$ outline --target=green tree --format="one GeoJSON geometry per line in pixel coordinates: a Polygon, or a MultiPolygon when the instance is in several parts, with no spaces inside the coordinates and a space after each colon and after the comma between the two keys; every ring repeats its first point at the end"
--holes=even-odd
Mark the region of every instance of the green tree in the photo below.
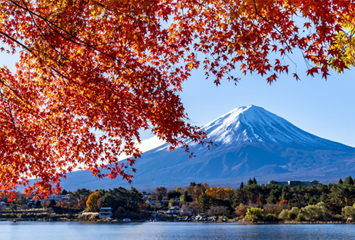
{"type": "Polygon", "coordinates": [[[239,189],[243,189],[244,187],[244,183],[242,181],[239,188],[239,189]]]}
{"type": "Polygon", "coordinates": [[[184,191],[183,195],[180,196],[180,201],[183,202],[192,202],[193,200],[192,196],[188,194],[188,191],[184,191]]]}
{"type": "Polygon", "coordinates": [[[279,215],[278,216],[279,219],[285,220],[289,219],[289,210],[285,209],[282,209],[279,215]]]}
{"type": "Polygon", "coordinates": [[[350,175],[349,177],[348,177],[344,179],[344,183],[342,184],[353,185],[354,185],[354,181],[350,175]]]}
{"type": "Polygon", "coordinates": [[[241,204],[246,204],[247,202],[247,197],[245,191],[246,188],[240,188],[242,189],[237,189],[234,193],[232,197],[232,202],[234,207],[236,207],[240,205],[241,204]]]}
{"type": "Polygon", "coordinates": [[[144,203],[143,197],[141,193],[136,189],[132,187],[130,191],[126,189],[121,187],[117,188],[111,189],[103,193],[99,200],[97,206],[101,205],[103,207],[111,207],[113,210],[115,218],[116,217],[126,216],[126,214],[130,215],[131,214],[138,213],[140,208],[140,204],[144,203]]]}
{"type": "Polygon", "coordinates": [[[265,217],[265,213],[264,209],[258,208],[249,208],[246,213],[245,219],[249,221],[255,222],[261,220],[263,220],[265,217]]]}
{"type": "Polygon", "coordinates": [[[167,192],[167,188],[165,187],[158,187],[157,189],[156,187],[156,192],[158,196],[158,199],[161,200],[162,200],[162,198],[166,196],[167,192]]]}
{"type": "Polygon", "coordinates": [[[280,201],[287,200],[291,199],[290,198],[290,188],[288,187],[283,187],[282,189],[281,198],[280,196],[280,201]]]}
{"type": "Polygon", "coordinates": [[[138,206],[143,203],[144,203],[143,196],[137,189],[132,187],[130,191],[128,192],[129,196],[127,204],[131,207],[131,210],[136,211],[138,210],[138,206]]]}
{"type": "Polygon", "coordinates": [[[315,205],[309,205],[301,209],[301,213],[302,213],[306,220],[317,219],[329,219],[331,215],[331,211],[329,207],[324,203],[322,202],[320,202],[315,205]]]}
{"type": "Polygon", "coordinates": [[[299,213],[300,213],[300,209],[297,207],[292,207],[292,208],[288,213],[288,215],[289,219],[293,219],[292,220],[296,219],[299,213]]]}
{"type": "Polygon", "coordinates": [[[110,207],[114,209],[115,211],[118,207],[118,205],[115,197],[112,193],[111,191],[107,192],[101,197],[101,206],[104,207],[110,207]]]}
{"type": "Polygon", "coordinates": [[[170,199],[169,200],[169,206],[168,204],[169,207],[173,207],[174,203],[175,202],[173,198],[172,198],[170,199]]]}
{"type": "Polygon", "coordinates": [[[305,219],[302,213],[299,213],[296,218],[297,221],[304,221],[305,219]]]}
{"type": "Polygon", "coordinates": [[[276,189],[272,189],[270,192],[269,196],[266,198],[266,202],[269,204],[275,204],[277,203],[279,198],[281,194],[281,191],[279,189],[275,188],[276,189]]]}
{"type": "Polygon", "coordinates": [[[261,186],[256,184],[252,184],[252,185],[249,186],[249,185],[244,188],[247,197],[247,201],[253,203],[262,204],[264,201],[265,195],[266,195],[264,191],[264,185],[263,187],[261,186]]]}
{"type": "Polygon", "coordinates": [[[175,191],[177,190],[171,190],[173,191],[169,191],[167,194],[167,198],[170,199],[168,200],[173,199],[177,197],[180,197],[182,195],[181,192],[175,191]]]}
{"type": "Polygon", "coordinates": [[[339,185],[337,184],[334,184],[330,185],[330,191],[329,195],[330,201],[334,203],[339,205],[343,203],[344,201],[344,197],[343,186],[344,184],[339,185]]]}
{"type": "Polygon", "coordinates": [[[350,218],[355,219],[355,204],[352,206],[346,206],[343,208],[342,209],[341,214],[342,212],[342,217],[345,219],[350,218]]]}
{"type": "Polygon", "coordinates": [[[52,208],[56,206],[56,201],[52,199],[49,201],[48,207],[51,207],[52,208]]]}
{"type": "Polygon", "coordinates": [[[199,208],[201,212],[206,212],[211,206],[211,197],[205,193],[201,195],[199,199],[199,208]]]}

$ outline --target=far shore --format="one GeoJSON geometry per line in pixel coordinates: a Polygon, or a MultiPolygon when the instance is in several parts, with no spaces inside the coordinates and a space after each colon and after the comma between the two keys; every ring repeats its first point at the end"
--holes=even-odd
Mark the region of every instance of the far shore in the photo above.
{"type": "MultiPolygon", "coordinates": [[[[43,211],[36,216],[23,212],[16,211],[15,213],[9,214],[0,213],[0,221],[24,222],[28,221],[35,222],[72,222],[95,223],[123,223],[122,219],[114,219],[110,218],[104,219],[100,219],[96,217],[87,217],[83,218],[81,214],[57,214],[51,213],[48,215],[42,214],[46,211],[43,211]]],[[[341,220],[309,220],[301,221],[291,220],[269,221],[257,221],[253,222],[247,221],[243,219],[229,219],[226,221],[219,220],[217,221],[177,221],[176,218],[168,217],[170,218],[162,218],[157,222],[177,222],[200,223],[225,223],[248,224],[311,224],[354,224],[355,222],[351,221],[341,220]]],[[[155,221],[150,218],[143,218],[141,219],[132,219],[130,223],[147,222],[155,221]]]]}

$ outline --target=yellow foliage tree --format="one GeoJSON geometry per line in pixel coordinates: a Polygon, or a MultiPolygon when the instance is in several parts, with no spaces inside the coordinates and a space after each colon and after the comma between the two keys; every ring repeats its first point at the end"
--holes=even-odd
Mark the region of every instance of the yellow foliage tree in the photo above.
{"type": "Polygon", "coordinates": [[[181,187],[177,187],[175,191],[178,192],[180,192],[182,195],[183,192],[181,187]]]}
{"type": "Polygon", "coordinates": [[[207,189],[205,193],[211,197],[215,198],[224,199],[229,199],[232,193],[233,193],[233,189],[229,188],[214,187],[210,187],[212,188],[207,189]]]}
{"type": "Polygon", "coordinates": [[[99,199],[100,199],[102,194],[100,193],[102,192],[97,191],[93,193],[88,197],[88,199],[86,203],[87,208],[86,211],[89,212],[98,212],[99,210],[97,203],[99,199]]]}
{"type": "MultiPolygon", "coordinates": [[[[343,20],[340,24],[342,28],[340,31],[338,31],[334,38],[334,43],[331,48],[331,49],[335,51],[339,51],[341,54],[341,61],[347,66],[345,67],[355,66],[355,61],[354,63],[355,55],[355,36],[354,38],[355,30],[355,17],[352,16],[354,15],[345,15],[344,17],[343,15],[343,20]]],[[[334,69],[339,73],[343,72],[341,68],[337,67],[336,61],[340,61],[335,58],[330,58],[330,62],[333,69],[334,69]]]]}

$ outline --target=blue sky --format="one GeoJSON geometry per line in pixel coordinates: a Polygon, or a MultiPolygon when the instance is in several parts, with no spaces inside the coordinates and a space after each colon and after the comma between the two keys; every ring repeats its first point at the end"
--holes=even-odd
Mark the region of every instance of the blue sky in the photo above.
{"type": "Polygon", "coordinates": [[[297,81],[289,75],[282,75],[277,81],[270,85],[265,81],[266,77],[262,77],[257,75],[247,76],[237,75],[243,79],[235,87],[234,83],[223,82],[220,86],[216,87],[212,80],[206,80],[202,71],[195,71],[189,80],[184,83],[184,89],[181,95],[182,100],[189,115],[191,123],[201,126],[212,120],[237,107],[251,105],[251,104],[259,106],[284,118],[300,128],[311,133],[321,137],[355,147],[355,126],[354,122],[355,116],[355,74],[354,70],[348,70],[342,74],[338,74],[333,71],[327,80],[322,79],[317,75],[314,77],[306,76],[304,67],[298,67],[297,72],[301,78],[301,81],[297,81]]]}

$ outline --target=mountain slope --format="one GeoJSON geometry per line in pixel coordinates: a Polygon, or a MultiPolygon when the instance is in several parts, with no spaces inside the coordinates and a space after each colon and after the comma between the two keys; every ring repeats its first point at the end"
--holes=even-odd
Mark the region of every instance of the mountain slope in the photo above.
{"type": "Polygon", "coordinates": [[[259,107],[251,105],[252,106],[238,108],[231,111],[217,119],[205,125],[202,129],[216,142],[226,144],[234,142],[234,143],[253,142],[264,142],[270,144],[274,144],[294,146],[297,145],[306,147],[311,145],[328,149],[329,147],[343,149],[344,145],[320,138],[304,131],[298,128],[284,119],[259,107]]]}
{"type": "MultiPolygon", "coordinates": [[[[260,181],[266,182],[272,179],[279,180],[309,180],[316,179],[322,181],[327,181],[351,175],[355,168],[355,148],[321,138],[301,130],[284,119],[257,106],[249,106],[235,109],[215,120],[205,125],[202,129],[217,146],[208,150],[207,147],[190,143],[190,150],[197,156],[190,159],[186,153],[181,149],[170,152],[167,144],[144,153],[136,164],[137,172],[133,181],[133,186],[140,189],[152,189],[158,186],[174,187],[187,185],[191,182],[206,182],[211,185],[236,186],[241,182],[255,176],[260,181]]],[[[64,188],[69,189],[82,187],[91,188],[107,188],[128,185],[121,180],[97,180],[86,172],[73,172],[63,183],[64,188]]]]}

